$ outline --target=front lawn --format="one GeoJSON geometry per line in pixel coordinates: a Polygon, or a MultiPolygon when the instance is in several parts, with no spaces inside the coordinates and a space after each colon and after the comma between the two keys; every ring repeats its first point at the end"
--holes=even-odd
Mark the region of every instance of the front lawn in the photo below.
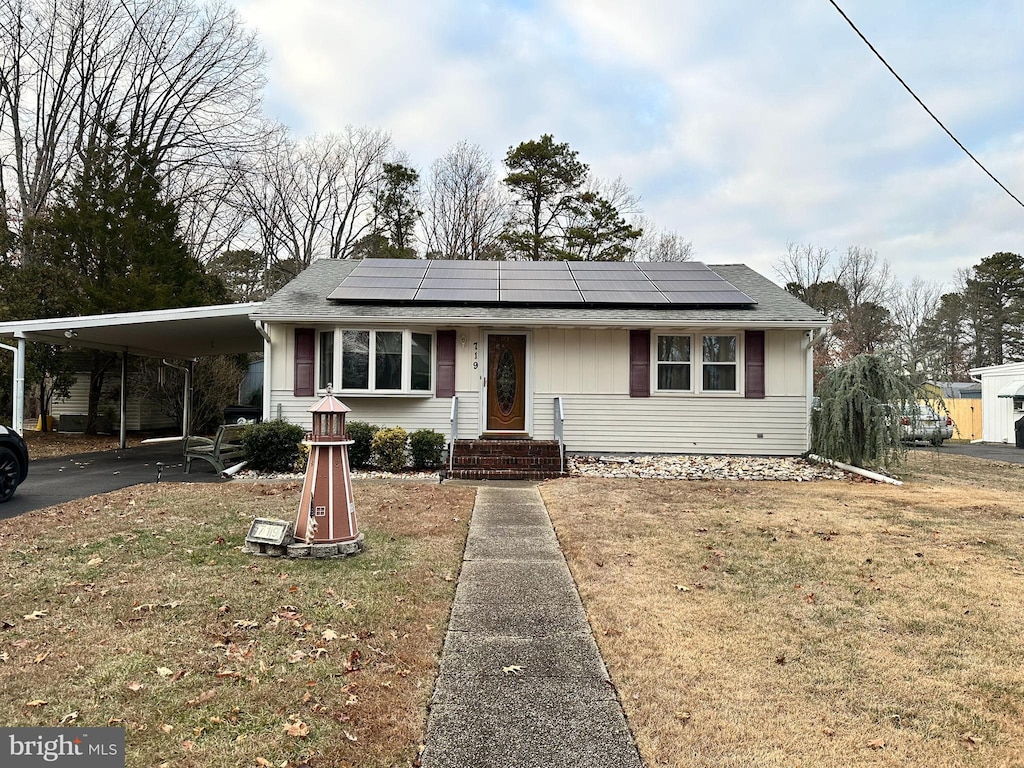
{"type": "Polygon", "coordinates": [[[294,519],[298,484],[156,485],[116,492],[0,521],[0,719],[7,726],[120,726],[126,729],[128,766],[385,766],[410,765],[416,758],[473,502],[473,488],[404,483],[356,483],[355,500],[368,551],[357,557],[334,561],[290,560],[248,556],[239,550],[253,516],[294,519]]]}
{"type": "Polygon", "coordinates": [[[799,483],[569,479],[544,484],[542,491],[604,657],[648,766],[683,766],[1023,766],[1024,755],[1024,467],[920,452],[912,454],[904,487],[845,481],[799,483]]]}

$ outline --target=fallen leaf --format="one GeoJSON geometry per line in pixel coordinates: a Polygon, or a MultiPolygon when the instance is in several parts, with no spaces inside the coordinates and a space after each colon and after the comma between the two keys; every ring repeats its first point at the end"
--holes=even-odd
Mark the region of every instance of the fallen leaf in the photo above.
{"type": "Polygon", "coordinates": [[[104,562],[103,557],[96,556],[87,561],[87,566],[94,567],[99,565],[104,562]]]}
{"type": "Polygon", "coordinates": [[[255,621],[243,620],[236,620],[233,625],[235,628],[242,629],[255,629],[260,627],[260,622],[255,621]]]}
{"type": "Polygon", "coordinates": [[[879,738],[870,741],[866,743],[866,746],[872,749],[879,750],[885,748],[885,743],[884,739],[879,738]]]}
{"type": "Polygon", "coordinates": [[[76,710],[68,713],[59,720],[60,724],[69,724],[75,722],[78,718],[80,712],[76,710]]]}
{"type": "Polygon", "coordinates": [[[509,674],[518,675],[523,671],[523,667],[518,665],[511,665],[502,668],[502,672],[507,675],[509,674]]]}
{"type": "Polygon", "coordinates": [[[352,734],[346,730],[343,732],[346,739],[352,742],[356,742],[358,741],[357,737],[352,734]]]}
{"type": "Polygon", "coordinates": [[[174,674],[172,670],[166,667],[158,667],[155,672],[160,676],[164,678],[170,677],[174,674]]]}
{"type": "Polygon", "coordinates": [[[133,612],[141,612],[146,611],[151,612],[155,610],[158,604],[152,603],[145,603],[147,604],[142,604],[133,608],[133,612]]]}
{"type": "Polygon", "coordinates": [[[256,757],[256,765],[260,768],[274,768],[274,764],[270,761],[262,757],[256,757]]]}
{"type": "Polygon", "coordinates": [[[47,615],[47,611],[41,611],[37,610],[23,616],[24,620],[38,620],[47,615]]]}
{"type": "Polygon", "coordinates": [[[309,725],[300,720],[287,724],[283,728],[285,734],[293,737],[304,738],[309,735],[310,730],[309,725]]]}
{"type": "Polygon", "coordinates": [[[39,707],[44,706],[49,702],[45,700],[37,699],[27,702],[25,706],[30,707],[36,708],[39,707]]]}
{"type": "Polygon", "coordinates": [[[174,730],[174,726],[169,724],[163,724],[158,727],[163,733],[168,734],[174,730]]]}
{"type": "Polygon", "coordinates": [[[133,692],[137,692],[144,688],[144,685],[137,681],[133,681],[128,683],[126,687],[133,692]]]}
{"type": "Polygon", "coordinates": [[[52,652],[48,650],[44,652],[36,655],[34,659],[33,663],[38,664],[42,663],[50,654],[52,652]]]}
{"type": "Polygon", "coordinates": [[[338,639],[338,634],[331,629],[325,629],[321,636],[324,641],[329,642],[338,639]]]}
{"type": "Polygon", "coordinates": [[[306,657],[306,653],[301,650],[296,650],[291,653],[288,658],[289,663],[295,664],[299,662],[306,657]]]}
{"type": "Polygon", "coordinates": [[[674,715],[676,719],[684,722],[689,720],[693,717],[689,711],[682,711],[680,712],[675,712],[674,715]]]}
{"type": "Polygon", "coordinates": [[[186,740],[181,743],[181,746],[184,751],[191,751],[194,746],[194,742],[190,740],[186,740]]]}
{"type": "Polygon", "coordinates": [[[351,672],[355,671],[359,668],[358,664],[361,657],[361,653],[358,648],[353,648],[349,655],[346,664],[346,671],[351,672]]]}
{"type": "Polygon", "coordinates": [[[204,703],[214,698],[216,694],[216,689],[210,689],[203,692],[197,697],[194,699],[186,701],[186,706],[196,706],[204,703]]]}
{"type": "Polygon", "coordinates": [[[675,588],[679,591],[684,592],[689,592],[690,588],[682,584],[674,584],[675,588]]]}
{"type": "Polygon", "coordinates": [[[982,741],[981,738],[969,733],[963,735],[962,741],[969,751],[974,751],[978,749],[982,741]]]}

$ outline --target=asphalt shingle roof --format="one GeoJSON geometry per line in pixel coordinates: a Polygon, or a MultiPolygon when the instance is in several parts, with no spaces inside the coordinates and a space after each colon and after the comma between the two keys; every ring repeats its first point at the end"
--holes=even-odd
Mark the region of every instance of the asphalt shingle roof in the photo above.
{"type": "Polygon", "coordinates": [[[708,265],[710,269],[758,302],[751,307],[707,308],[635,308],[481,305],[353,304],[327,300],[328,296],[359,262],[350,260],[323,259],[317,261],[263,303],[251,316],[265,321],[316,322],[369,319],[423,321],[495,321],[548,323],[562,321],[572,323],[589,322],[595,325],[640,325],[646,322],[666,323],[676,321],[681,323],[736,324],[753,327],[763,323],[791,325],[795,328],[815,328],[829,324],[826,318],[766,278],[744,265],[708,265]]]}

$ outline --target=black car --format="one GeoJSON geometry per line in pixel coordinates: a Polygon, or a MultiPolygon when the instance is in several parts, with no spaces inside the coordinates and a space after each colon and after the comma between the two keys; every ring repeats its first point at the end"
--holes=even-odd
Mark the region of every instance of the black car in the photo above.
{"type": "Polygon", "coordinates": [[[26,479],[28,472],[28,452],[26,443],[20,435],[7,427],[0,425],[0,503],[8,501],[13,495],[17,487],[26,479]]]}

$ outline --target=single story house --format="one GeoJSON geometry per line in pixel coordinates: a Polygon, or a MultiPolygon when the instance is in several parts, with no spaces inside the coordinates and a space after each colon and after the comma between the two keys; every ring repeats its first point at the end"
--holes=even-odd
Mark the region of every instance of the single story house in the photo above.
{"type": "Polygon", "coordinates": [[[1024,417],[1024,362],[1017,362],[971,369],[970,375],[981,382],[982,414],[982,441],[998,443],[1015,443],[1015,423],[1024,417]]]}
{"type": "Polygon", "coordinates": [[[795,456],[808,450],[814,339],[829,325],[826,318],[747,266],[695,263],[498,262],[368,259],[318,261],[249,314],[264,334],[264,412],[310,428],[309,408],[330,389],[352,409],[350,419],[413,430],[427,428],[461,439],[563,440],[566,451],[585,453],[681,453],[795,456]]]}

